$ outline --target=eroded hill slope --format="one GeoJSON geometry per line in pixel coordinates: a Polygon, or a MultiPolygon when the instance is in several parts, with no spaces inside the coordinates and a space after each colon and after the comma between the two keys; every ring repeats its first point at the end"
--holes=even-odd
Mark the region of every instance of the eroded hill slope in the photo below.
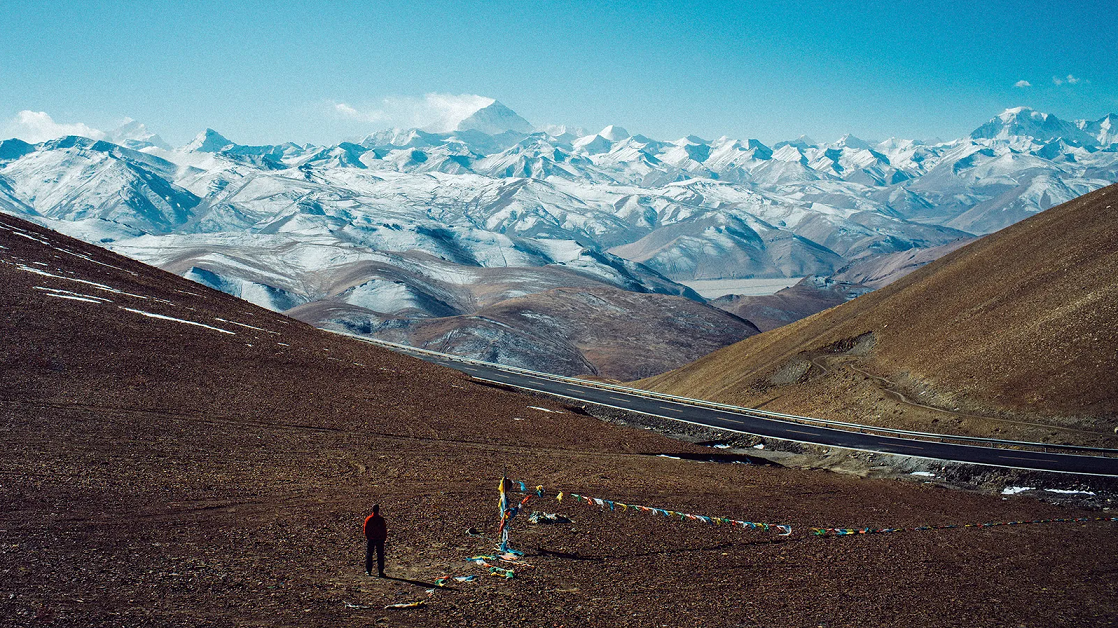
{"type": "MultiPolygon", "coordinates": [[[[376,334],[381,338],[441,352],[552,373],[599,376],[619,380],[629,380],[670,370],[715,350],[759,332],[751,322],[727,312],[682,297],[635,293],[607,287],[560,288],[497,302],[468,316],[422,320],[376,334]]],[[[317,323],[331,329],[331,324],[317,323]]]]}

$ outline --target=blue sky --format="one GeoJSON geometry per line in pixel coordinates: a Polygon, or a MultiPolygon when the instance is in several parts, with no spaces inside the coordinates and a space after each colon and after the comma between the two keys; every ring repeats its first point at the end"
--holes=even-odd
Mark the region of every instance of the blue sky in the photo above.
{"type": "Polygon", "coordinates": [[[910,2],[854,3],[836,2],[566,2],[321,2],[0,2],[0,127],[10,130],[19,111],[46,112],[55,123],[109,130],[127,116],[141,121],[176,146],[209,125],[239,143],[334,142],[396,124],[425,121],[471,101],[454,97],[474,94],[498,99],[535,124],[569,124],[596,130],[610,123],[663,140],[687,135],[753,137],[770,143],[804,134],[830,141],[847,132],[863,137],[960,137],[1007,107],[1025,105],[1069,119],[1099,117],[1118,110],[1118,37],[1114,32],[1114,2],[910,2]]]}

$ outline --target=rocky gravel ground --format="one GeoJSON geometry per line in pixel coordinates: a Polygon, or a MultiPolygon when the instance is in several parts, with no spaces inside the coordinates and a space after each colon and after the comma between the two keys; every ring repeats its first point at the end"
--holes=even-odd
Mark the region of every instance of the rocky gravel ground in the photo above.
{"type": "Polygon", "coordinates": [[[7,217],[0,221],[0,626],[368,626],[372,625],[677,626],[1008,626],[1105,625],[1118,621],[1117,523],[1088,522],[819,538],[808,533],[812,526],[896,526],[1099,516],[1102,511],[923,484],[757,464],[719,464],[664,457],[709,452],[710,448],[667,438],[655,430],[611,424],[553,402],[477,384],[460,374],[321,331],[7,217]],[[540,498],[528,508],[567,515],[572,523],[534,526],[515,519],[511,544],[524,553],[513,579],[494,577],[465,558],[493,551],[498,480],[502,474],[549,489],[700,514],[793,525],[790,537],[540,498]],[[365,577],[360,524],[373,502],[380,502],[390,530],[387,580],[365,577]],[[475,581],[432,586],[443,575],[478,575],[475,581]],[[401,610],[384,606],[419,601],[425,605],[401,610]]]}

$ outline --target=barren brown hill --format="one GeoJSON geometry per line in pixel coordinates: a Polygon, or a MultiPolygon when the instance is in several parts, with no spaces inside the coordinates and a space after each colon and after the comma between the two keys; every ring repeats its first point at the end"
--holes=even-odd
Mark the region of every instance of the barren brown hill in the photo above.
{"type": "Polygon", "coordinates": [[[1098,516],[1098,512],[917,484],[739,464],[717,465],[656,456],[702,450],[649,432],[614,427],[550,401],[483,386],[457,373],[328,333],[10,217],[0,216],[0,623],[6,626],[631,626],[1100,625],[1118,620],[1113,558],[1118,549],[1113,523],[1096,522],[942,530],[837,538],[811,537],[810,525],[908,526],[1098,516]],[[575,523],[535,527],[515,519],[512,540],[526,555],[514,579],[496,578],[464,559],[493,550],[497,478],[505,469],[513,476],[554,489],[696,513],[794,525],[791,537],[631,512],[614,512],[550,498],[529,503],[529,508],[567,514],[575,523]],[[361,522],[373,502],[381,503],[390,527],[388,581],[363,576],[361,522]],[[427,593],[437,576],[480,576],[427,593]],[[425,607],[386,611],[388,604],[423,600],[425,607]]]}
{"type": "Polygon", "coordinates": [[[934,430],[1009,435],[1039,439],[1113,444],[1114,429],[1118,422],[1118,229],[1118,186],[1111,186],[1049,210],[949,254],[885,288],[787,326],[742,341],[677,370],[641,382],[646,387],[667,392],[796,413],[934,430]]]}
{"type": "Polygon", "coordinates": [[[849,264],[827,277],[809,276],[792,286],[769,295],[752,296],[746,295],[728,295],[712,300],[710,304],[752,322],[762,331],[768,331],[841,304],[858,295],[889,285],[925,265],[967,244],[974,238],[964,238],[953,242],[936,247],[903,251],[872,257],[849,264]]]}
{"type": "Polygon", "coordinates": [[[712,305],[754,323],[760,331],[768,331],[788,324],[842,303],[848,300],[847,286],[834,286],[820,285],[822,278],[806,277],[796,284],[770,295],[753,296],[747,295],[726,295],[710,301],[712,305]]]}
{"type": "Polygon", "coordinates": [[[935,247],[902,251],[859,260],[837,270],[831,277],[834,282],[861,286],[874,289],[879,289],[897,281],[923,266],[936,260],[974,241],[976,238],[968,237],[935,247]]]}
{"type": "MultiPolygon", "coordinates": [[[[442,352],[564,375],[594,375],[624,381],[657,374],[683,365],[717,349],[760,332],[754,324],[731,313],[678,296],[638,293],[607,287],[559,288],[498,302],[469,315],[415,321],[400,329],[386,329],[374,335],[379,338],[442,352]]],[[[330,328],[329,317],[317,315],[318,325],[330,328]]]]}

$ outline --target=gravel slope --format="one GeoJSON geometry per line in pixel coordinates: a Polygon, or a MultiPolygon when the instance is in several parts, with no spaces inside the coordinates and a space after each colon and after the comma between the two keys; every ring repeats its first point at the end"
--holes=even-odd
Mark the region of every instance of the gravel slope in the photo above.
{"type": "Polygon", "coordinates": [[[459,374],[321,331],[92,247],[3,216],[0,220],[0,426],[0,626],[57,626],[679,625],[810,626],[918,625],[922,626],[1099,625],[1118,620],[1114,523],[1059,524],[821,539],[805,534],[811,525],[901,526],[1095,515],[1078,509],[907,483],[749,465],[716,465],[647,455],[702,450],[649,432],[612,426],[552,403],[473,383],[459,374]],[[533,527],[518,518],[512,538],[533,566],[509,580],[487,577],[426,595],[425,589],[440,574],[484,574],[463,558],[490,550],[490,541],[464,534],[470,526],[492,535],[497,480],[504,469],[512,476],[573,492],[697,513],[793,524],[797,531],[789,538],[549,500],[539,508],[569,514],[574,524],[533,527]],[[381,502],[390,530],[388,581],[363,576],[360,523],[372,502],[381,502]],[[429,599],[423,608],[388,611],[384,604],[429,599]]]}

